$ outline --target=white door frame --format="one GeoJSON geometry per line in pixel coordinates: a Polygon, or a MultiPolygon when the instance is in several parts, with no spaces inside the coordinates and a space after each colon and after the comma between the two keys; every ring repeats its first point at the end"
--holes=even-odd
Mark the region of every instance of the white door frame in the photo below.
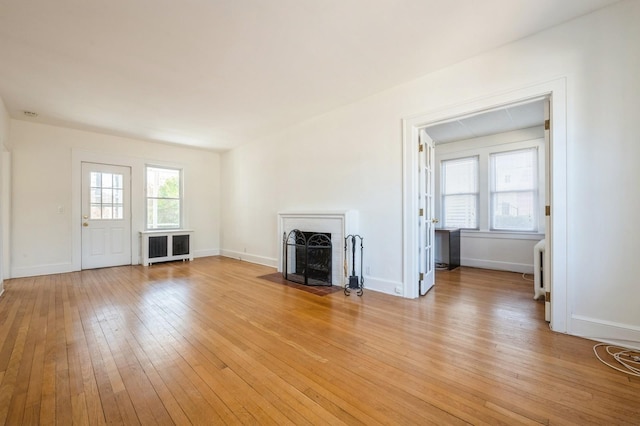
{"type": "Polygon", "coordinates": [[[567,165],[566,78],[559,78],[554,80],[447,107],[439,110],[403,119],[403,296],[409,298],[418,298],[418,233],[415,213],[418,208],[417,194],[418,190],[418,152],[414,149],[420,129],[456,117],[476,113],[543,96],[551,96],[551,141],[549,149],[550,163],[550,186],[549,197],[551,208],[551,214],[546,232],[547,249],[552,253],[549,267],[552,292],[550,327],[555,331],[567,333],[569,324],[569,288],[567,282],[567,165]]]}

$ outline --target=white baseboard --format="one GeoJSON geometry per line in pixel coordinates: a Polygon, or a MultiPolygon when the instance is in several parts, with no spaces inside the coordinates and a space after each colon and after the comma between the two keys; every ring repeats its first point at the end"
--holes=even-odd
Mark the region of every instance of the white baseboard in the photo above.
{"type": "Polygon", "coordinates": [[[207,257],[215,256],[219,256],[221,251],[218,249],[206,249],[204,250],[194,250],[193,254],[195,259],[196,258],[207,257]]]}
{"type": "Polygon", "coordinates": [[[29,267],[11,267],[11,278],[18,278],[53,274],[66,273],[74,271],[72,263],[61,263],[57,264],[53,264],[41,265],[29,267]]]}
{"type": "Polygon", "coordinates": [[[640,349],[640,327],[618,323],[577,315],[572,315],[571,322],[570,334],[598,341],[635,349],[640,349]]]}
{"type": "Polygon", "coordinates": [[[370,276],[364,276],[364,287],[365,291],[371,290],[395,296],[400,296],[402,295],[396,292],[396,288],[399,288],[401,292],[403,287],[402,282],[387,280],[370,276]]]}
{"type": "Polygon", "coordinates": [[[249,253],[243,252],[237,252],[235,251],[222,249],[220,253],[221,256],[232,258],[248,262],[276,268],[277,266],[278,260],[274,258],[267,257],[255,255],[249,253]]]}
{"type": "Polygon", "coordinates": [[[482,259],[461,258],[461,265],[464,266],[474,267],[478,268],[498,270],[514,272],[531,274],[535,271],[532,264],[526,264],[506,262],[494,261],[482,259]]]}

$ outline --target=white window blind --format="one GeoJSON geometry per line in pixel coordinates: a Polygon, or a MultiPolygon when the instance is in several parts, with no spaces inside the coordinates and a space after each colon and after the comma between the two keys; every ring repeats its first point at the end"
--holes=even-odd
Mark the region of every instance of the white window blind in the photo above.
{"type": "Polygon", "coordinates": [[[537,161],[538,155],[536,147],[527,149],[490,154],[490,183],[491,229],[498,230],[521,231],[536,231],[537,223],[536,213],[538,209],[538,190],[537,161]]]}
{"type": "Polygon", "coordinates": [[[451,227],[469,229],[478,229],[478,202],[479,196],[478,173],[478,165],[479,161],[478,156],[461,158],[442,161],[441,166],[442,187],[443,225],[446,227],[451,227]]]}

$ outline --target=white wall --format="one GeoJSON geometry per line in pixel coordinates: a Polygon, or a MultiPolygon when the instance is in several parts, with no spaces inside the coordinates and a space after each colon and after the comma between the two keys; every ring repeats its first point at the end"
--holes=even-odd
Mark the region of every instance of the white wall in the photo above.
{"type": "Polygon", "coordinates": [[[610,7],[399,86],[302,123],[274,136],[255,141],[223,155],[222,179],[225,184],[222,194],[223,218],[222,248],[239,253],[244,247],[253,256],[274,262],[277,257],[276,212],[281,210],[354,209],[360,213],[360,231],[365,240],[365,264],[371,268],[364,285],[390,294],[402,280],[402,118],[450,107],[560,78],[567,78],[567,252],[567,296],[570,321],[567,328],[570,333],[601,338],[630,338],[640,342],[640,311],[637,307],[640,291],[634,266],[640,255],[640,227],[636,226],[640,200],[640,170],[637,166],[640,150],[637,140],[640,130],[640,48],[640,1],[623,1],[610,7]]]}
{"type": "Polygon", "coordinates": [[[9,164],[9,153],[7,149],[9,141],[9,135],[10,119],[2,98],[0,98],[0,295],[4,290],[3,281],[6,276],[9,254],[7,248],[9,240],[9,230],[8,226],[9,218],[8,213],[10,196],[9,198],[8,183],[10,175],[9,164]]]}
{"type": "Polygon", "coordinates": [[[145,163],[166,164],[183,167],[184,185],[185,226],[194,230],[192,249],[196,257],[218,254],[220,221],[220,155],[214,152],[135,140],[23,121],[11,120],[12,162],[12,205],[11,276],[15,277],[64,272],[79,269],[80,242],[79,185],[78,171],[81,160],[127,165],[132,166],[132,182],[139,182],[132,189],[132,231],[134,263],[138,262],[139,246],[138,231],[144,229],[143,171],[145,163]]]}
{"type": "MultiPolygon", "coordinates": [[[[545,165],[544,128],[540,126],[438,145],[435,149],[435,192],[435,205],[436,217],[442,218],[441,191],[441,161],[468,156],[480,155],[479,173],[480,177],[479,184],[482,189],[479,203],[479,231],[461,231],[461,265],[475,267],[526,273],[533,273],[533,249],[535,244],[544,237],[544,216],[545,194],[544,175],[545,165]],[[487,180],[489,173],[488,157],[490,153],[502,150],[524,149],[536,146],[538,150],[538,167],[539,205],[537,221],[538,233],[518,232],[490,232],[488,194],[489,183],[487,180]]],[[[436,261],[448,262],[448,241],[440,235],[436,235],[436,261]]]]}

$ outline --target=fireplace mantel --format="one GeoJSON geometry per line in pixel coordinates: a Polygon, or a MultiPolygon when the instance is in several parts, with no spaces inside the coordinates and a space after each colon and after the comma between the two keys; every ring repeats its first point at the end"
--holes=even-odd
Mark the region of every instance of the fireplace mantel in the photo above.
{"type": "Polygon", "coordinates": [[[344,239],[348,234],[358,234],[358,212],[353,210],[343,210],[341,211],[287,211],[278,213],[278,239],[279,243],[278,266],[278,271],[282,273],[283,249],[283,234],[287,234],[294,229],[304,231],[330,233],[332,244],[332,263],[333,267],[332,280],[333,285],[344,286],[345,281],[344,272],[344,239]]]}

